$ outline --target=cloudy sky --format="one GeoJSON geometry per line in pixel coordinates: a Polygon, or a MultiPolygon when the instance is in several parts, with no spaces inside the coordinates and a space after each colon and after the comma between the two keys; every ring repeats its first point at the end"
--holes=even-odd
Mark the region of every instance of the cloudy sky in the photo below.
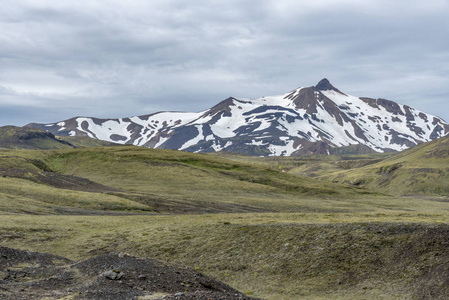
{"type": "Polygon", "coordinates": [[[30,122],[54,122],[76,116],[91,116],[109,118],[148,114],[163,110],[202,111],[230,96],[245,98],[282,94],[300,86],[312,86],[325,76],[335,86],[350,95],[389,99],[440,116],[449,122],[449,0],[416,0],[247,0],[206,1],[190,0],[79,0],[75,1],[45,0],[1,0],[0,5],[0,125],[24,125],[30,122]]]}

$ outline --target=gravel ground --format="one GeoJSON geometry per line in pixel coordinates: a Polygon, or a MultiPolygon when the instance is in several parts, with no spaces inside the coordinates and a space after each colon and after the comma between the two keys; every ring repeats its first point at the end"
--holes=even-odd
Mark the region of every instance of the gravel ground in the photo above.
{"type": "Polygon", "coordinates": [[[0,299],[112,299],[164,299],[168,300],[183,299],[255,299],[245,295],[223,283],[189,268],[168,264],[152,259],[141,259],[121,254],[112,253],[98,256],[79,262],[74,262],[59,256],[0,247],[0,299]]]}

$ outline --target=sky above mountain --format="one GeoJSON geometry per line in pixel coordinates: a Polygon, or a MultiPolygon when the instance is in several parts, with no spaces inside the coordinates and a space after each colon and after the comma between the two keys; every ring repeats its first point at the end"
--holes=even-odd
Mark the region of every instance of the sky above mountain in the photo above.
{"type": "Polygon", "coordinates": [[[253,98],[284,93],[300,86],[312,86],[325,76],[338,89],[350,95],[389,99],[441,117],[449,122],[449,17],[449,2],[445,0],[412,1],[364,0],[243,1],[117,0],[101,1],[97,0],[59,1],[6,0],[0,2],[0,125],[24,125],[30,122],[52,122],[76,116],[90,116],[110,118],[140,115],[166,110],[187,111],[202,111],[228,97],[253,98]]]}

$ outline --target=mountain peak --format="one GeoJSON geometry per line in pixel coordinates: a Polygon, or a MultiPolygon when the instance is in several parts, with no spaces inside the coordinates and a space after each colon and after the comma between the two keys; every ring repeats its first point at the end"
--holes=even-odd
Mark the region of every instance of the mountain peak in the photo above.
{"type": "Polygon", "coordinates": [[[327,78],[324,78],[314,87],[318,90],[336,90],[336,88],[331,84],[327,78]]]}
{"type": "Polygon", "coordinates": [[[327,78],[323,78],[315,87],[315,89],[321,91],[332,90],[344,95],[346,95],[332,85],[327,78]]]}

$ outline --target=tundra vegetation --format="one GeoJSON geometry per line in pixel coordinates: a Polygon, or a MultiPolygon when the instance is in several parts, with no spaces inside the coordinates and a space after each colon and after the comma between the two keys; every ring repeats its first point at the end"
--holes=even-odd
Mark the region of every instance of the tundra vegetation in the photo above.
{"type": "Polygon", "coordinates": [[[89,142],[72,139],[66,149],[44,150],[0,149],[0,242],[3,246],[58,255],[73,260],[81,260],[109,252],[123,253],[187,266],[224,282],[248,295],[269,299],[446,299],[449,295],[449,224],[449,177],[449,139],[443,138],[397,154],[375,154],[260,158],[227,154],[200,154],[126,146],[75,147],[86,146],[89,142]]]}

